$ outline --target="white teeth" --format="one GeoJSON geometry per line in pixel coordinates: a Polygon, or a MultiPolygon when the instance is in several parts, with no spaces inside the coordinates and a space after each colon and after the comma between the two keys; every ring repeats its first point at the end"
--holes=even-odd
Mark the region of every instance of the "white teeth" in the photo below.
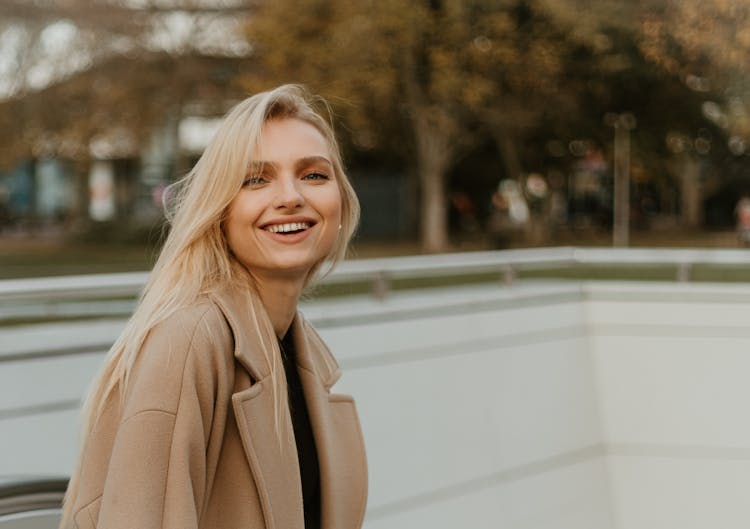
{"type": "Polygon", "coordinates": [[[310,227],[310,223],[306,222],[301,222],[299,223],[289,223],[272,225],[265,228],[268,231],[275,233],[285,233],[307,229],[310,227]]]}

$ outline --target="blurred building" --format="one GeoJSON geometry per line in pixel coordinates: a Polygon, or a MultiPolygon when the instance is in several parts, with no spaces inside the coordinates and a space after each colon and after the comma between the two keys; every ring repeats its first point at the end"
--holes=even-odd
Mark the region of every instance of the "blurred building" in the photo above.
{"type": "MultiPolygon", "coordinates": [[[[220,123],[220,118],[194,115],[178,119],[167,119],[162,126],[154,130],[141,147],[124,131],[114,130],[97,138],[91,145],[91,161],[83,164],[60,158],[42,158],[25,160],[9,171],[0,172],[0,231],[61,230],[80,224],[97,225],[117,223],[120,231],[148,230],[163,220],[163,192],[168,185],[190,170],[212,138],[220,123]]],[[[358,237],[386,240],[411,238],[416,236],[416,190],[406,175],[355,167],[350,173],[363,207],[358,237]]]]}

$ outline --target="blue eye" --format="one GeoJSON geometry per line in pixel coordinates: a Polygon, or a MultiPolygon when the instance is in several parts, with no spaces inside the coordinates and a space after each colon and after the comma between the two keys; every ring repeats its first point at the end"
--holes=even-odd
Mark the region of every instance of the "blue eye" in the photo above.
{"type": "Polygon", "coordinates": [[[243,186],[255,186],[260,185],[267,182],[267,180],[262,176],[248,176],[243,183],[243,186]]]}
{"type": "Polygon", "coordinates": [[[328,180],[329,176],[323,173],[319,172],[314,172],[312,173],[306,174],[303,178],[303,179],[310,180],[328,180]]]}

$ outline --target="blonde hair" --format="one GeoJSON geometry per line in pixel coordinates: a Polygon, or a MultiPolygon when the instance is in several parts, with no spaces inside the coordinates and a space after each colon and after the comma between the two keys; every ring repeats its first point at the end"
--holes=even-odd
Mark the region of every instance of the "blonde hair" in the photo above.
{"type": "MultiPolygon", "coordinates": [[[[225,117],[214,138],[192,170],[169,190],[170,211],[167,215],[171,228],[134,313],[120,336],[111,348],[102,371],[92,385],[83,406],[82,444],[77,463],[68,487],[60,527],[67,527],[72,520],[72,510],[77,496],[86,442],[109,397],[118,389],[122,399],[133,366],[148,334],[155,326],[179,309],[193,303],[201,296],[229,283],[239,283],[248,287],[248,294],[254,297],[252,306],[259,305],[256,295],[248,282],[248,275],[229,251],[222,227],[229,204],[241,188],[260,145],[262,131],[266,122],[277,119],[297,119],[313,125],[327,141],[342,201],[341,228],[328,256],[314,266],[306,279],[306,287],[322,272],[327,273],[344,255],[359,220],[359,203],[346,174],[332,127],[316,108],[322,106],[330,114],[330,110],[321,98],[310,95],[302,86],[284,85],[272,90],[254,95],[237,104],[225,117]],[[326,260],[330,265],[325,271],[321,268],[326,260]]],[[[261,325],[262,340],[270,346],[266,355],[273,377],[277,426],[281,413],[287,409],[286,394],[275,382],[279,353],[277,340],[270,325],[261,325]]],[[[252,316],[257,321],[261,319],[254,309],[252,316]]]]}

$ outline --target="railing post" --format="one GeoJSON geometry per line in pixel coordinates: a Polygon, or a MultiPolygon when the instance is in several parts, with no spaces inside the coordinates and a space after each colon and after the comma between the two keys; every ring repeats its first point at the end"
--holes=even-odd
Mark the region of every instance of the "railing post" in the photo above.
{"type": "Polygon", "coordinates": [[[388,293],[390,289],[390,282],[385,272],[379,271],[374,274],[372,285],[372,293],[373,297],[380,301],[384,300],[388,293]]]}
{"type": "Polygon", "coordinates": [[[692,265],[690,263],[683,262],[679,263],[678,262],[676,280],[679,282],[689,282],[690,278],[692,265]]]}
{"type": "Polygon", "coordinates": [[[502,277],[502,281],[507,287],[513,284],[517,277],[516,271],[511,264],[507,264],[503,266],[502,277]]]}

